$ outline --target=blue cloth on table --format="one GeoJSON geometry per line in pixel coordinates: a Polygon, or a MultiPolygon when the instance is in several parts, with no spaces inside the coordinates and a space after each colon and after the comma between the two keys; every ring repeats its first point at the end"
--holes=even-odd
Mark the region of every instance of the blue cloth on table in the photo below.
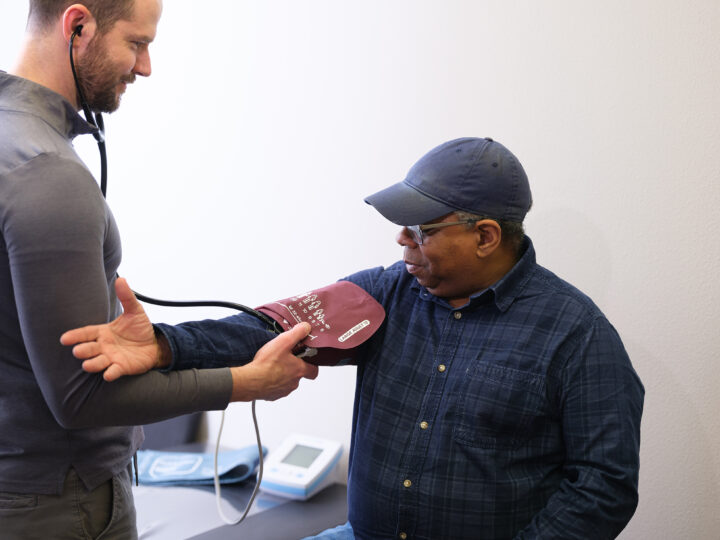
{"type": "MultiPolygon", "coordinates": [[[[152,450],[142,450],[137,452],[138,462],[138,475],[139,483],[149,485],[212,485],[214,481],[214,453],[158,451],[152,450]]],[[[259,461],[259,454],[257,446],[249,446],[241,449],[218,452],[218,471],[220,484],[238,483],[248,478],[254,473],[259,461]]],[[[268,451],[264,447],[263,454],[268,451]]]]}

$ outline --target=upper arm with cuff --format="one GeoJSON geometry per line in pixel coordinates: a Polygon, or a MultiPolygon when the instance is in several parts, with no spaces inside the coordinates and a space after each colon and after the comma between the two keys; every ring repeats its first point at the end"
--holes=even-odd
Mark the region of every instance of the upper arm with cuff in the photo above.
{"type": "MultiPolygon", "coordinates": [[[[218,320],[207,320],[186,322],[176,325],[156,324],[155,327],[166,339],[172,354],[172,359],[169,369],[174,370],[193,368],[223,367],[241,365],[250,362],[259,348],[276,336],[274,332],[270,331],[267,324],[246,313],[241,313],[218,320]]],[[[345,279],[358,285],[380,302],[387,296],[383,283],[391,281],[386,278],[385,269],[379,267],[354,274],[345,279]]]]}

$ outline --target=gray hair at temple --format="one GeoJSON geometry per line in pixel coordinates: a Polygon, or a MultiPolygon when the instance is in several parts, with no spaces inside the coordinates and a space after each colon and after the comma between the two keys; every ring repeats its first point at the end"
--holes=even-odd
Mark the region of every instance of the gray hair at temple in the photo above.
{"type": "MultiPolygon", "coordinates": [[[[482,216],[460,211],[454,212],[460,221],[471,220],[478,221],[486,219],[490,219],[497,222],[500,227],[502,236],[502,243],[511,248],[516,257],[520,254],[525,236],[524,226],[522,222],[518,222],[505,220],[501,220],[486,216],[482,216]]],[[[471,228],[475,225],[472,223],[468,223],[468,228],[471,228]]]]}

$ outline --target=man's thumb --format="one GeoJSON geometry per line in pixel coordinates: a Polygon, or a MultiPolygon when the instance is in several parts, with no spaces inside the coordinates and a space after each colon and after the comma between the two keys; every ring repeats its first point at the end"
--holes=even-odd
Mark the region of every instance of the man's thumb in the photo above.
{"type": "Polygon", "coordinates": [[[123,311],[127,314],[133,314],[142,313],[143,311],[141,304],[137,300],[125,278],[117,277],[115,284],[115,288],[116,294],[122,305],[123,311]]]}
{"type": "Polygon", "coordinates": [[[281,334],[274,340],[282,347],[292,351],[298,344],[300,342],[307,337],[311,330],[311,325],[306,322],[301,322],[285,332],[281,334]]]}

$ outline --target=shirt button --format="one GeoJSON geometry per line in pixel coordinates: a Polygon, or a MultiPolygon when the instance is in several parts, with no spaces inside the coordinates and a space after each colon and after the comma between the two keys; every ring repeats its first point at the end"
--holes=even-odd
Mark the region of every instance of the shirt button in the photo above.
{"type": "Polygon", "coordinates": [[[402,531],[399,535],[399,538],[402,540],[406,540],[408,537],[407,533],[403,532],[402,531]]]}
{"type": "Polygon", "coordinates": [[[440,365],[439,365],[437,369],[441,373],[445,372],[446,368],[446,366],[442,364],[440,365]]]}
{"type": "Polygon", "coordinates": [[[412,484],[411,480],[407,479],[403,482],[404,487],[408,488],[412,486],[412,484]]]}
{"type": "Polygon", "coordinates": [[[420,428],[424,430],[428,428],[429,426],[429,424],[425,421],[424,421],[420,423],[420,428]]]}
{"type": "Polygon", "coordinates": [[[455,312],[454,314],[454,318],[457,320],[461,319],[462,317],[462,313],[460,312],[455,312]]]}

